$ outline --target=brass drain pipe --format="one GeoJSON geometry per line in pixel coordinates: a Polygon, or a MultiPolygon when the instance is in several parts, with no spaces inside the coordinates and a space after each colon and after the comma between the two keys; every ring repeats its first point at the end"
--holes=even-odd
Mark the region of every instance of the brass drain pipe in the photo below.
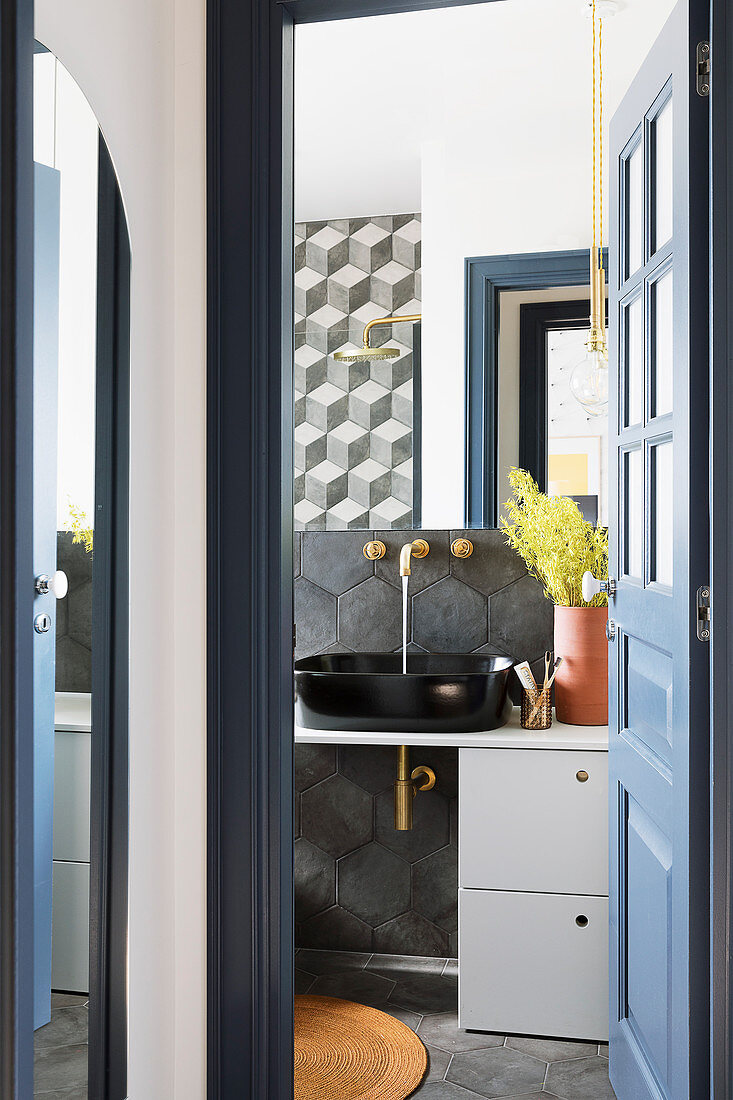
{"type": "Polygon", "coordinates": [[[409,747],[401,744],[398,748],[398,776],[394,783],[394,825],[396,830],[407,831],[413,829],[413,800],[418,790],[425,791],[434,788],[436,777],[434,771],[426,766],[418,766],[410,772],[409,759],[409,747]],[[426,781],[420,785],[415,781],[421,776],[426,777],[426,781]]]}

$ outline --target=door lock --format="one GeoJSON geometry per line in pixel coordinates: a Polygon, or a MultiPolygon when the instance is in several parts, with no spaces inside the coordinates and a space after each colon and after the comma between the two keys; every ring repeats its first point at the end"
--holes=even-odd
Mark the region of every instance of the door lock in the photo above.
{"type": "Polygon", "coordinates": [[[614,620],[608,619],[606,623],[605,629],[606,637],[609,642],[614,640],[616,636],[617,630],[617,626],[614,620]]]}
{"type": "Polygon", "coordinates": [[[52,621],[50,615],[46,613],[40,613],[34,619],[34,629],[36,633],[41,634],[47,633],[51,629],[52,621]]]}

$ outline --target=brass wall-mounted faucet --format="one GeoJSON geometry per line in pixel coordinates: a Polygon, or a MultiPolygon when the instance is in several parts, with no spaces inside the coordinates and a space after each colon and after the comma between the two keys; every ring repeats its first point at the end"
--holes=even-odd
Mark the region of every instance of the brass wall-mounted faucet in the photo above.
{"type": "Polygon", "coordinates": [[[413,826],[413,801],[418,791],[430,790],[435,786],[436,778],[434,771],[426,766],[419,766],[410,771],[409,758],[409,746],[401,745],[398,749],[398,776],[394,783],[394,826],[396,830],[403,831],[411,830],[413,826]],[[417,781],[422,775],[427,780],[419,785],[417,781]]]}
{"type": "Polygon", "coordinates": [[[400,554],[399,571],[400,577],[411,576],[411,558],[422,559],[429,553],[429,545],[426,540],[419,538],[402,546],[400,554]]]}

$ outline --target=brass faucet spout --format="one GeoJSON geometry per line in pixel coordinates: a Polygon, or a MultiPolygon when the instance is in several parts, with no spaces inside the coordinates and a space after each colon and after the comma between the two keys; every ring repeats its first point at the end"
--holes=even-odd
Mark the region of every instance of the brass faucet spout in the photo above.
{"type": "Polygon", "coordinates": [[[411,575],[411,557],[419,558],[425,557],[429,551],[429,545],[426,540],[420,538],[404,545],[401,550],[400,555],[399,573],[402,577],[411,575]]]}

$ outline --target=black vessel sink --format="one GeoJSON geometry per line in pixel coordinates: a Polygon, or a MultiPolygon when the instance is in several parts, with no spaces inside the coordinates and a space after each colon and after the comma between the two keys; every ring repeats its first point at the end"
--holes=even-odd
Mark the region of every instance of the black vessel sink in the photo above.
{"type": "Polygon", "coordinates": [[[295,663],[296,723],[302,727],[329,730],[380,732],[478,732],[499,728],[508,721],[512,705],[508,695],[508,680],[513,661],[501,656],[469,654],[408,654],[407,674],[402,673],[402,654],[362,653],[358,654],[327,654],[299,660],[295,663]]]}

